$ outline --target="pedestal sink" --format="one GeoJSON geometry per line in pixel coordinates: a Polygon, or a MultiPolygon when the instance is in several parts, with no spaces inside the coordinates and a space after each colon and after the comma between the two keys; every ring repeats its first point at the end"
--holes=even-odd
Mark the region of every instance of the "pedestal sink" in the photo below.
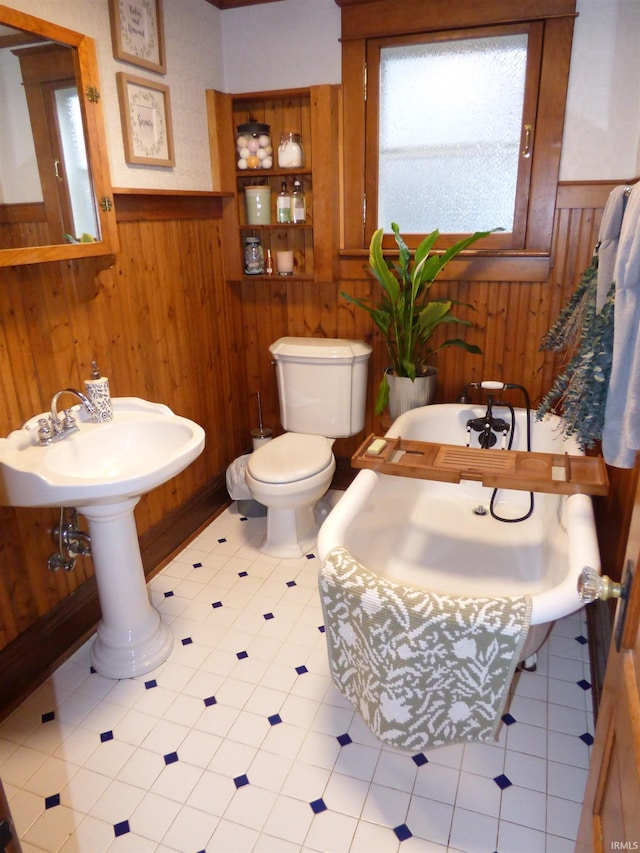
{"type": "Polygon", "coordinates": [[[134,509],[141,495],[162,484],[186,468],[204,449],[204,431],[198,424],[174,414],[167,406],[135,398],[113,398],[114,416],[110,423],[93,424],[84,411],[74,406],[73,412],[79,427],[78,432],[55,444],[42,446],[37,442],[39,414],[0,442],[0,504],[18,507],[50,507],[73,506],[79,509],[88,521],[94,567],[102,615],[91,652],[92,664],[99,674],[116,679],[136,676],[154,669],[168,657],[172,647],[171,634],[150,602],[143,569],[134,515],[134,509]]]}

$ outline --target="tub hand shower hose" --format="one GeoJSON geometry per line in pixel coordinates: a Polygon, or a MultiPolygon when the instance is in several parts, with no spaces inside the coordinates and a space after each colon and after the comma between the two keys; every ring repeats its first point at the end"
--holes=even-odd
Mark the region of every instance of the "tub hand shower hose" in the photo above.
{"type": "MultiPolygon", "coordinates": [[[[459,399],[460,402],[470,402],[467,393],[470,388],[479,388],[488,392],[487,412],[484,417],[476,420],[485,421],[493,425],[495,421],[501,431],[507,426],[502,420],[493,417],[493,406],[502,406],[509,410],[511,417],[511,426],[507,448],[508,450],[512,448],[516,423],[514,407],[510,404],[499,400],[494,402],[492,392],[510,389],[516,389],[521,392],[525,400],[526,416],[526,451],[531,452],[531,414],[530,399],[527,391],[522,385],[511,383],[505,383],[498,381],[484,381],[482,382],[471,382],[466,385],[459,399]]],[[[490,514],[495,520],[506,523],[516,523],[524,521],[532,515],[534,508],[534,493],[530,492],[530,503],[528,511],[522,516],[517,518],[506,518],[499,516],[495,510],[495,503],[499,488],[495,488],[490,499],[489,508],[490,514]]],[[[481,446],[487,450],[495,442],[483,441],[485,435],[484,432],[481,436],[481,446]]]]}

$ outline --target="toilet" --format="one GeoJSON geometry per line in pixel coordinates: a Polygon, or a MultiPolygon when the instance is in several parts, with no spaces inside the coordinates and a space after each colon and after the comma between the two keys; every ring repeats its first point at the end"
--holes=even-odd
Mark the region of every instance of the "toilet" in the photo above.
{"type": "Polygon", "coordinates": [[[254,499],[267,508],[267,532],[260,551],[277,558],[296,558],[309,553],[315,545],[318,527],[314,513],[315,505],[328,490],[336,467],[332,446],[336,438],[357,435],[364,427],[368,362],[372,347],[362,341],[324,338],[282,337],[268,348],[275,362],[282,425],[286,432],[261,446],[250,455],[245,475],[247,485],[254,499]]]}

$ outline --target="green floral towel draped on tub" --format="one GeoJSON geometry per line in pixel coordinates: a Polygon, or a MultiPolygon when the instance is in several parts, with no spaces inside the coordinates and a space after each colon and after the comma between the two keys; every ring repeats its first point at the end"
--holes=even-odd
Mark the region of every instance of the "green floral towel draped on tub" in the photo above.
{"type": "Polygon", "coordinates": [[[404,586],[372,574],[344,549],[335,547],[324,559],[318,575],[331,674],[340,692],[350,701],[376,736],[399,750],[413,752],[466,741],[488,741],[496,737],[512,678],[528,631],[531,608],[530,596],[481,598],[437,594],[404,586]]]}

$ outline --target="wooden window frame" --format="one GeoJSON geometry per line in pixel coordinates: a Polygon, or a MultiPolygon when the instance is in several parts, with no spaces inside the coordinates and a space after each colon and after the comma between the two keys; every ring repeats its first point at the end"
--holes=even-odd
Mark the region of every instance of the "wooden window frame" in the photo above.
{"type": "Polygon", "coordinates": [[[372,193],[371,178],[367,186],[368,158],[374,156],[367,141],[372,129],[367,124],[367,103],[365,99],[368,47],[373,41],[403,36],[483,29],[505,25],[536,24],[540,33],[541,47],[537,97],[535,101],[536,124],[523,241],[517,246],[470,250],[466,257],[482,259],[480,263],[466,267],[467,278],[486,278],[488,273],[495,278],[541,280],[549,270],[554,217],[572,42],[576,0],[489,0],[480,4],[475,0],[430,0],[429,4],[411,0],[335,0],[341,8],[342,35],[343,133],[344,216],[342,257],[359,256],[368,247],[368,237],[372,229],[365,212],[365,198],[372,193]]]}

